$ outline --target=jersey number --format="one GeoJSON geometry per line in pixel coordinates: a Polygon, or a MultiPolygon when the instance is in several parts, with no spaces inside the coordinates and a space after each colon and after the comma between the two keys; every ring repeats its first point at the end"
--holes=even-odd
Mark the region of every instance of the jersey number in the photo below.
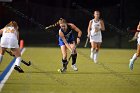
{"type": "Polygon", "coordinates": [[[14,33],[15,30],[13,29],[11,30],[10,28],[6,28],[5,34],[6,33],[14,33]]]}

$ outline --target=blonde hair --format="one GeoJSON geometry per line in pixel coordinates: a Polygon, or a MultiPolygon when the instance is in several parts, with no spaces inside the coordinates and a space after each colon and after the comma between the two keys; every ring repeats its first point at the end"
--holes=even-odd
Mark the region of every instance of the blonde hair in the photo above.
{"type": "Polygon", "coordinates": [[[17,29],[18,27],[17,22],[13,21],[11,21],[4,27],[8,27],[11,26],[17,29]]]}
{"type": "Polygon", "coordinates": [[[59,24],[65,23],[66,24],[67,23],[65,19],[61,18],[60,18],[58,22],[59,22],[59,24]]]}

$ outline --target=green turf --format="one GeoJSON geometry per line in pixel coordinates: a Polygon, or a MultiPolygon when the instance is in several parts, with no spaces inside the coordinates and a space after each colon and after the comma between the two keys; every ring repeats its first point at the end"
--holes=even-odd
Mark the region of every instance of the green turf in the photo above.
{"type": "MultiPolygon", "coordinates": [[[[27,48],[24,54],[23,53],[23,58],[27,60],[31,60],[33,64],[30,68],[22,64],[21,67],[25,70],[25,74],[20,74],[15,71],[14,70],[12,74],[6,83],[1,93],[139,93],[140,91],[140,59],[137,60],[134,66],[134,71],[129,71],[128,66],[129,60],[135,51],[136,50],[129,50],[121,49],[123,50],[113,49],[101,49],[99,57],[99,64],[94,64],[89,58],[90,49],[86,49],[82,48],[78,49],[78,54],[77,65],[79,69],[79,71],[78,72],[74,72],[71,68],[71,62],[69,63],[67,72],[65,74],[61,74],[57,72],[57,69],[61,67],[61,52],[59,48],[27,48]]],[[[0,66],[0,71],[3,71],[6,66],[7,66],[12,58],[7,55],[5,55],[3,62],[0,66]]]]}

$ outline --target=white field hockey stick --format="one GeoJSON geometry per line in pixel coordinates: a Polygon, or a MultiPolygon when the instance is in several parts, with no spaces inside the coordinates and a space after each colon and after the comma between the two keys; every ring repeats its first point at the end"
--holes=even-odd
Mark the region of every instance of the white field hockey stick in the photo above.
{"type": "MultiPolygon", "coordinates": [[[[20,61],[27,66],[30,66],[31,65],[31,61],[27,62],[23,60],[20,61]]],[[[11,51],[5,50],[9,55],[15,57],[15,56],[11,51]]]]}
{"type": "MultiPolygon", "coordinates": [[[[128,32],[140,32],[139,30],[130,30],[129,26],[127,29],[128,32]]],[[[132,42],[137,40],[137,37],[135,35],[133,38],[128,41],[128,42],[132,42]]]]}
{"type": "Polygon", "coordinates": [[[86,48],[89,41],[89,38],[87,37],[84,47],[86,48]]]}
{"type": "Polygon", "coordinates": [[[127,42],[132,42],[137,40],[137,36],[136,38],[135,36],[130,40],[127,42]]]}

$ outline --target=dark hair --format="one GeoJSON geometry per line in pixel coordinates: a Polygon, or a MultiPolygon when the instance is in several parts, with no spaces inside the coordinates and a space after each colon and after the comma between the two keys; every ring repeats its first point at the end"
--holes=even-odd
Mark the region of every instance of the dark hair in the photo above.
{"type": "Polygon", "coordinates": [[[100,13],[100,11],[99,10],[95,10],[94,13],[96,12],[100,13]]]}

